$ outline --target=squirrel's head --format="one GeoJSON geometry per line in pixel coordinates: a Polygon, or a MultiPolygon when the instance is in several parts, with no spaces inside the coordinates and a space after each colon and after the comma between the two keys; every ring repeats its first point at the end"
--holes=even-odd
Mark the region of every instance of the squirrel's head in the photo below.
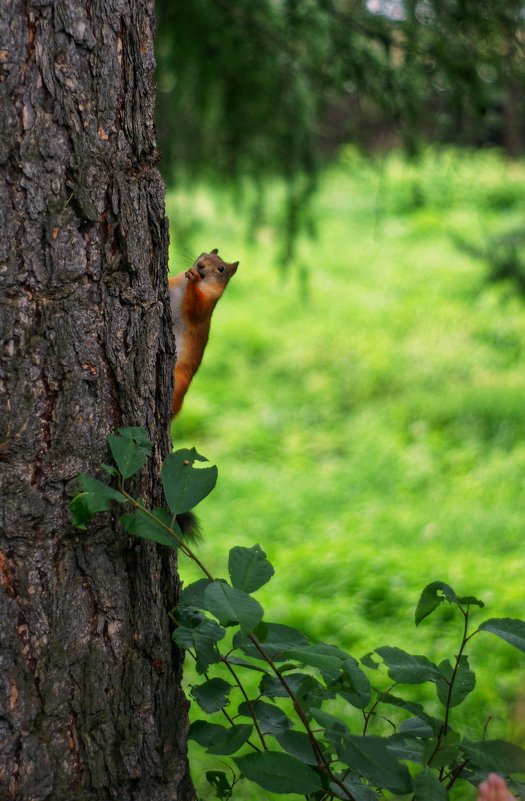
{"type": "Polygon", "coordinates": [[[194,267],[202,278],[207,283],[216,283],[224,289],[227,284],[236,271],[240,262],[226,263],[218,254],[217,248],[208,253],[202,253],[194,263],[194,267]]]}

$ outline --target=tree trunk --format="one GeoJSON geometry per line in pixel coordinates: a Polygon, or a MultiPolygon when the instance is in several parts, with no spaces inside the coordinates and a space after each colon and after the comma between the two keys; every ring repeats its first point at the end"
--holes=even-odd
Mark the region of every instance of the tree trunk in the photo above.
{"type": "Polygon", "coordinates": [[[102,515],[82,534],[72,528],[68,506],[79,471],[93,472],[107,457],[106,436],[117,425],[144,425],[154,444],[154,457],[142,473],[136,490],[148,501],[159,503],[158,467],[168,450],[173,348],[166,278],[168,228],[164,213],[164,188],[157,170],[153,123],[153,0],[10,0],[0,0],[0,327],[2,342],[0,373],[0,797],[6,801],[109,801],[162,801],[194,798],[186,763],[187,704],[180,688],[181,657],[171,646],[168,613],[178,592],[175,558],[154,545],[131,542],[112,515],[102,515]]]}

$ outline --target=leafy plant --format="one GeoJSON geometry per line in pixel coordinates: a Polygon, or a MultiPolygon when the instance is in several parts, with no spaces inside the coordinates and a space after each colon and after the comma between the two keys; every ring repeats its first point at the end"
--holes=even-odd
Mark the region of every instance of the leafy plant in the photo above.
{"type": "Polygon", "coordinates": [[[230,758],[229,771],[211,770],[205,774],[218,799],[229,799],[241,777],[278,794],[299,793],[318,801],[337,798],[353,801],[373,801],[385,791],[395,795],[410,794],[414,801],[443,801],[460,780],[476,785],[490,770],[503,774],[514,788],[519,786],[518,775],[525,773],[525,751],[505,741],[485,739],[485,730],[473,741],[453,727],[454,711],[475,688],[475,676],[465,649],[475,635],[491,633],[525,653],[525,621],[508,618],[490,618],[473,627],[471,616],[484,603],[473,596],[459,596],[447,583],[436,581],[424,588],[414,615],[417,626],[444,604],[455,607],[463,624],[455,656],[436,664],[425,656],[412,654],[397,647],[381,646],[360,660],[334,645],[312,640],[298,629],[265,620],[263,607],[252,595],[270,580],[274,570],[260,546],[231,548],[228,561],[229,580],[213,577],[184,540],[176,521],[177,514],[189,511],[213,490],[218,473],[215,467],[196,468],[195,463],[207,461],[192,448],[168,455],[160,472],[167,508],[148,510],[127,491],[126,481],[142,468],[152,449],[144,429],[118,429],[108,440],[117,467],[101,466],[117,483],[114,488],[87,474],[79,477],[81,490],[72,501],[73,524],[84,529],[96,513],[109,510],[113,502],[130,507],[119,518],[128,533],[180,550],[197,563],[205,576],[184,589],[172,614],[175,642],[195,660],[197,674],[203,679],[191,688],[191,696],[206,716],[220,714],[222,723],[204,718],[193,721],[189,735],[211,755],[230,758]],[[436,699],[426,708],[405,689],[422,684],[434,684],[436,699]],[[261,676],[255,691],[242,677],[245,671],[261,676]]]}
{"type": "Polygon", "coordinates": [[[460,250],[484,261],[487,265],[486,284],[495,283],[501,281],[510,281],[521,298],[525,293],[525,229],[521,225],[509,231],[488,237],[483,245],[479,246],[470,242],[462,236],[456,235],[452,237],[455,243],[460,250]]]}

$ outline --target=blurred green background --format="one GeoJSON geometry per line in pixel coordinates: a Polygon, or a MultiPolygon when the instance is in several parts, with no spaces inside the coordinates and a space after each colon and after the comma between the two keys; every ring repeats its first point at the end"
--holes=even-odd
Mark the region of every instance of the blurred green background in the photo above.
{"type": "MultiPolygon", "coordinates": [[[[212,573],[225,576],[229,547],[260,543],[277,570],[275,578],[257,594],[270,620],[303,628],[310,636],[345,647],[357,658],[385,643],[440,661],[456,653],[461,625],[446,608],[416,629],[412,618],[421,589],[432,580],[446,581],[460,594],[474,594],[487,603],[474,617],[525,617],[523,532],[525,516],[525,185],[523,87],[523,3],[415,2],[213,2],[170,5],[159,2],[159,123],[171,234],[170,273],[185,271],[199,253],[217,247],[226,261],[240,260],[240,268],[215,311],[206,355],[171,431],[175,447],[192,446],[219,466],[219,486],[198,509],[205,535],[197,552],[212,573]]],[[[478,687],[452,719],[477,740],[489,720],[487,734],[525,745],[524,660],[518,652],[488,635],[474,638],[469,649],[478,687]]],[[[192,744],[193,776],[201,799],[214,796],[203,773],[222,764],[192,744]]],[[[235,792],[241,801],[270,797],[244,781],[235,792]]],[[[180,563],[185,584],[200,577],[191,564],[180,563]]]]}
{"type": "MultiPolygon", "coordinates": [[[[437,616],[414,628],[413,614],[421,589],[432,580],[444,580],[462,594],[475,594],[488,605],[476,617],[524,616],[525,422],[525,307],[512,282],[486,283],[491,263],[456,244],[461,236],[482,252],[510,225],[523,213],[525,166],[490,152],[428,151],[415,169],[395,153],[378,164],[348,147],[324,176],[314,207],[319,231],[314,241],[302,236],[297,244],[299,271],[280,273],[275,261],[279,247],[278,226],[270,211],[254,242],[247,243],[235,191],[215,192],[206,186],[168,194],[169,218],[194,224],[190,251],[179,252],[176,231],[172,237],[171,268],[186,267],[186,255],[217,247],[227,260],[240,259],[240,268],[216,310],[206,355],[172,430],[175,447],[194,446],[220,467],[219,486],[198,510],[206,536],[197,553],[215,575],[226,575],[227,552],[232,545],[260,543],[277,570],[274,579],[258,594],[270,620],[301,627],[314,637],[348,648],[357,658],[378,645],[391,644],[439,661],[454,654],[461,634],[437,616]],[[411,197],[414,179],[424,191],[425,203],[414,208],[411,197]]],[[[517,651],[487,636],[473,640],[471,650],[479,686],[459,713],[472,737],[479,738],[488,717],[490,734],[523,742],[523,721],[517,709],[524,683],[524,660],[517,651]]],[[[185,582],[201,577],[186,561],[180,567],[185,582]]],[[[245,783],[240,798],[263,798],[245,783]]],[[[194,775],[200,791],[207,797],[202,783],[203,768],[194,775]]]]}

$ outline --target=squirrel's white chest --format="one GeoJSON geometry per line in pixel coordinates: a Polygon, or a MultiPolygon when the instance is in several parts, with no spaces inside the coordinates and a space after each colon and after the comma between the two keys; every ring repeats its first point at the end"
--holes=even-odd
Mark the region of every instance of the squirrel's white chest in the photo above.
{"type": "Polygon", "coordinates": [[[184,334],[184,325],[182,315],[182,306],[186,284],[182,284],[174,287],[170,287],[169,291],[171,311],[172,315],[174,336],[175,336],[177,350],[180,351],[183,342],[184,334]]]}

